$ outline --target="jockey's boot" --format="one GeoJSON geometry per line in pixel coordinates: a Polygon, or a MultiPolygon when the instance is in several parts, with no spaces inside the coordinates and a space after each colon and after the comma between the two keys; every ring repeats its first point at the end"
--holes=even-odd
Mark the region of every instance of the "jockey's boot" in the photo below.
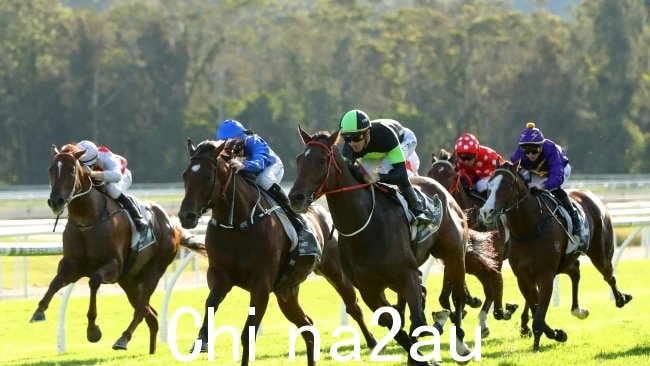
{"type": "Polygon", "coordinates": [[[132,219],[134,223],[136,230],[141,233],[145,229],[147,225],[139,210],[135,206],[134,201],[130,199],[122,193],[121,193],[117,200],[128,212],[132,219]]]}
{"type": "Polygon", "coordinates": [[[289,220],[294,227],[298,235],[302,232],[304,225],[303,221],[299,214],[295,213],[290,207],[289,200],[286,194],[283,190],[281,186],[275,183],[267,190],[277,202],[280,206],[285,212],[289,220]]]}
{"type": "Polygon", "coordinates": [[[403,193],[406,200],[408,204],[409,208],[413,213],[416,218],[418,225],[428,225],[432,223],[432,220],[425,214],[424,209],[424,205],[417,195],[413,187],[410,184],[403,188],[403,193]]]}

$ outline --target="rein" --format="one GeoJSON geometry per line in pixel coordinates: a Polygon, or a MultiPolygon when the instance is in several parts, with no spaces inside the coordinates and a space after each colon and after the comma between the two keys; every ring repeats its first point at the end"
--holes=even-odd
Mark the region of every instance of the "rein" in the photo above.
{"type": "MultiPolygon", "coordinates": [[[[500,210],[499,209],[498,215],[500,216],[516,208],[530,195],[530,191],[526,189],[526,192],[522,197],[518,198],[516,202],[513,204],[505,207],[500,210]]],[[[499,171],[504,172],[508,174],[513,178],[513,182],[512,185],[514,189],[515,182],[517,181],[517,177],[511,171],[506,169],[500,168],[501,169],[496,169],[495,172],[499,171]]]]}
{"type": "MultiPolygon", "coordinates": [[[[93,186],[92,179],[87,175],[88,179],[90,183],[89,188],[85,191],[83,191],[83,184],[80,179],[76,171],[78,166],[75,166],[75,181],[72,189],[69,195],[65,200],[66,206],[75,199],[83,196],[87,194],[92,190],[93,186]],[[79,193],[76,195],[77,189],[77,184],[79,184],[79,193]]],[[[55,220],[54,226],[52,232],[55,232],[59,219],[61,214],[58,214],[55,220]]]]}
{"type": "Polygon", "coordinates": [[[337,181],[342,175],[342,170],[335,161],[333,148],[319,141],[311,141],[306,144],[309,145],[315,145],[324,149],[328,155],[327,173],[317,190],[313,193],[311,198],[312,202],[325,195],[351,191],[369,187],[372,195],[372,206],[371,211],[365,223],[357,230],[351,233],[344,233],[337,229],[342,236],[349,237],[356,235],[365,229],[369,224],[373,216],[376,202],[374,188],[376,183],[363,183],[327,191],[323,191],[325,185],[329,178],[332,165],[337,169],[337,181]]]}

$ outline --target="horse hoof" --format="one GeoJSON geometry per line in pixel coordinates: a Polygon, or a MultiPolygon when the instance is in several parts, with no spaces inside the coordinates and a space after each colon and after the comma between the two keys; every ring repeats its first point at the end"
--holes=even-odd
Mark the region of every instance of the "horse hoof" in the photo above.
{"type": "Polygon", "coordinates": [[[471,297],[466,304],[472,308],[479,308],[482,304],[482,300],[476,297],[471,297]]]}
{"type": "Polygon", "coordinates": [[[112,347],[113,350],[127,350],[127,346],[128,342],[124,337],[120,337],[114,344],[112,347]]]}
{"type": "Polygon", "coordinates": [[[505,306],[506,312],[511,314],[511,315],[515,313],[519,306],[518,304],[512,304],[506,303],[505,306]]]}
{"type": "Polygon", "coordinates": [[[521,328],[520,331],[520,336],[526,338],[531,337],[532,335],[532,331],[530,329],[526,328],[521,328]]]}
{"type": "Polygon", "coordinates": [[[38,322],[46,320],[45,319],[45,313],[42,311],[35,311],[30,321],[30,323],[38,322]]]}
{"type": "MultiPolygon", "coordinates": [[[[208,349],[207,342],[199,338],[198,337],[197,341],[200,340],[201,342],[200,354],[201,353],[208,353],[208,349]]],[[[196,346],[196,342],[195,344],[194,342],[190,350],[190,353],[193,353],[196,346]]]]}
{"type": "Polygon", "coordinates": [[[632,300],[632,295],[628,294],[621,294],[621,297],[616,300],[616,306],[620,308],[621,308],[630,301],[632,300]]]}
{"type": "Polygon", "coordinates": [[[560,329],[556,329],[555,332],[555,336],[553,339],[557,341],[562,343],[567,341],[568,338],[567,333],[560,329]]]}
{"type": "Polygon", "coordinates": [[[571,311],[572,315],[579,319],[585,319],[589,316],[589,312],[588,309],[576,308],[571,311]]]}
{"type": "Polygon", "coordinates": [[[102,335],[102,333],[99,327],[95,327],[92,329],[88,328],[87,333],[87,340],[92,343],[96,343],[97,342],[101,339],[102,335]]]}
{"type": "Polygon", "coordinates": [[[481,327],[481,338],[487,338],[490,334],[490,332],[489,327],[485,326],[487,327],[481,327]]]}

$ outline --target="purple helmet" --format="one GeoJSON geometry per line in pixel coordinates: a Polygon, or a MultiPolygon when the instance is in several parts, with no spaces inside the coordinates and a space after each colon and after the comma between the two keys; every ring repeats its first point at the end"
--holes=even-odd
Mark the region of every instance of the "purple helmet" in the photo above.
{"type": "Polygon", "coordinates": [[[542,133],[539,129],[535,127],[535,122],[528,122],[526,125],[526,129],[523,130],[520,136],[519,145],[529,145],[527,144],[539,145],[543,143],[545,139],[542,133]]]}

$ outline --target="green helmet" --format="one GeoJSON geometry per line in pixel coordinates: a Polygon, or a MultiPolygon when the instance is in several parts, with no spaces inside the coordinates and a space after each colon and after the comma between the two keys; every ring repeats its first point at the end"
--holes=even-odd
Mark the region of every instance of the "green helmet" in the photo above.
{"type": "Polygon", "coordinates": [[[366,113],[360,110],[355,109],[349,111],[342,116],[340,123],[340,134],[350,134],[360,132],[367,130],[370,126],[370,119],[366,113]]]}

